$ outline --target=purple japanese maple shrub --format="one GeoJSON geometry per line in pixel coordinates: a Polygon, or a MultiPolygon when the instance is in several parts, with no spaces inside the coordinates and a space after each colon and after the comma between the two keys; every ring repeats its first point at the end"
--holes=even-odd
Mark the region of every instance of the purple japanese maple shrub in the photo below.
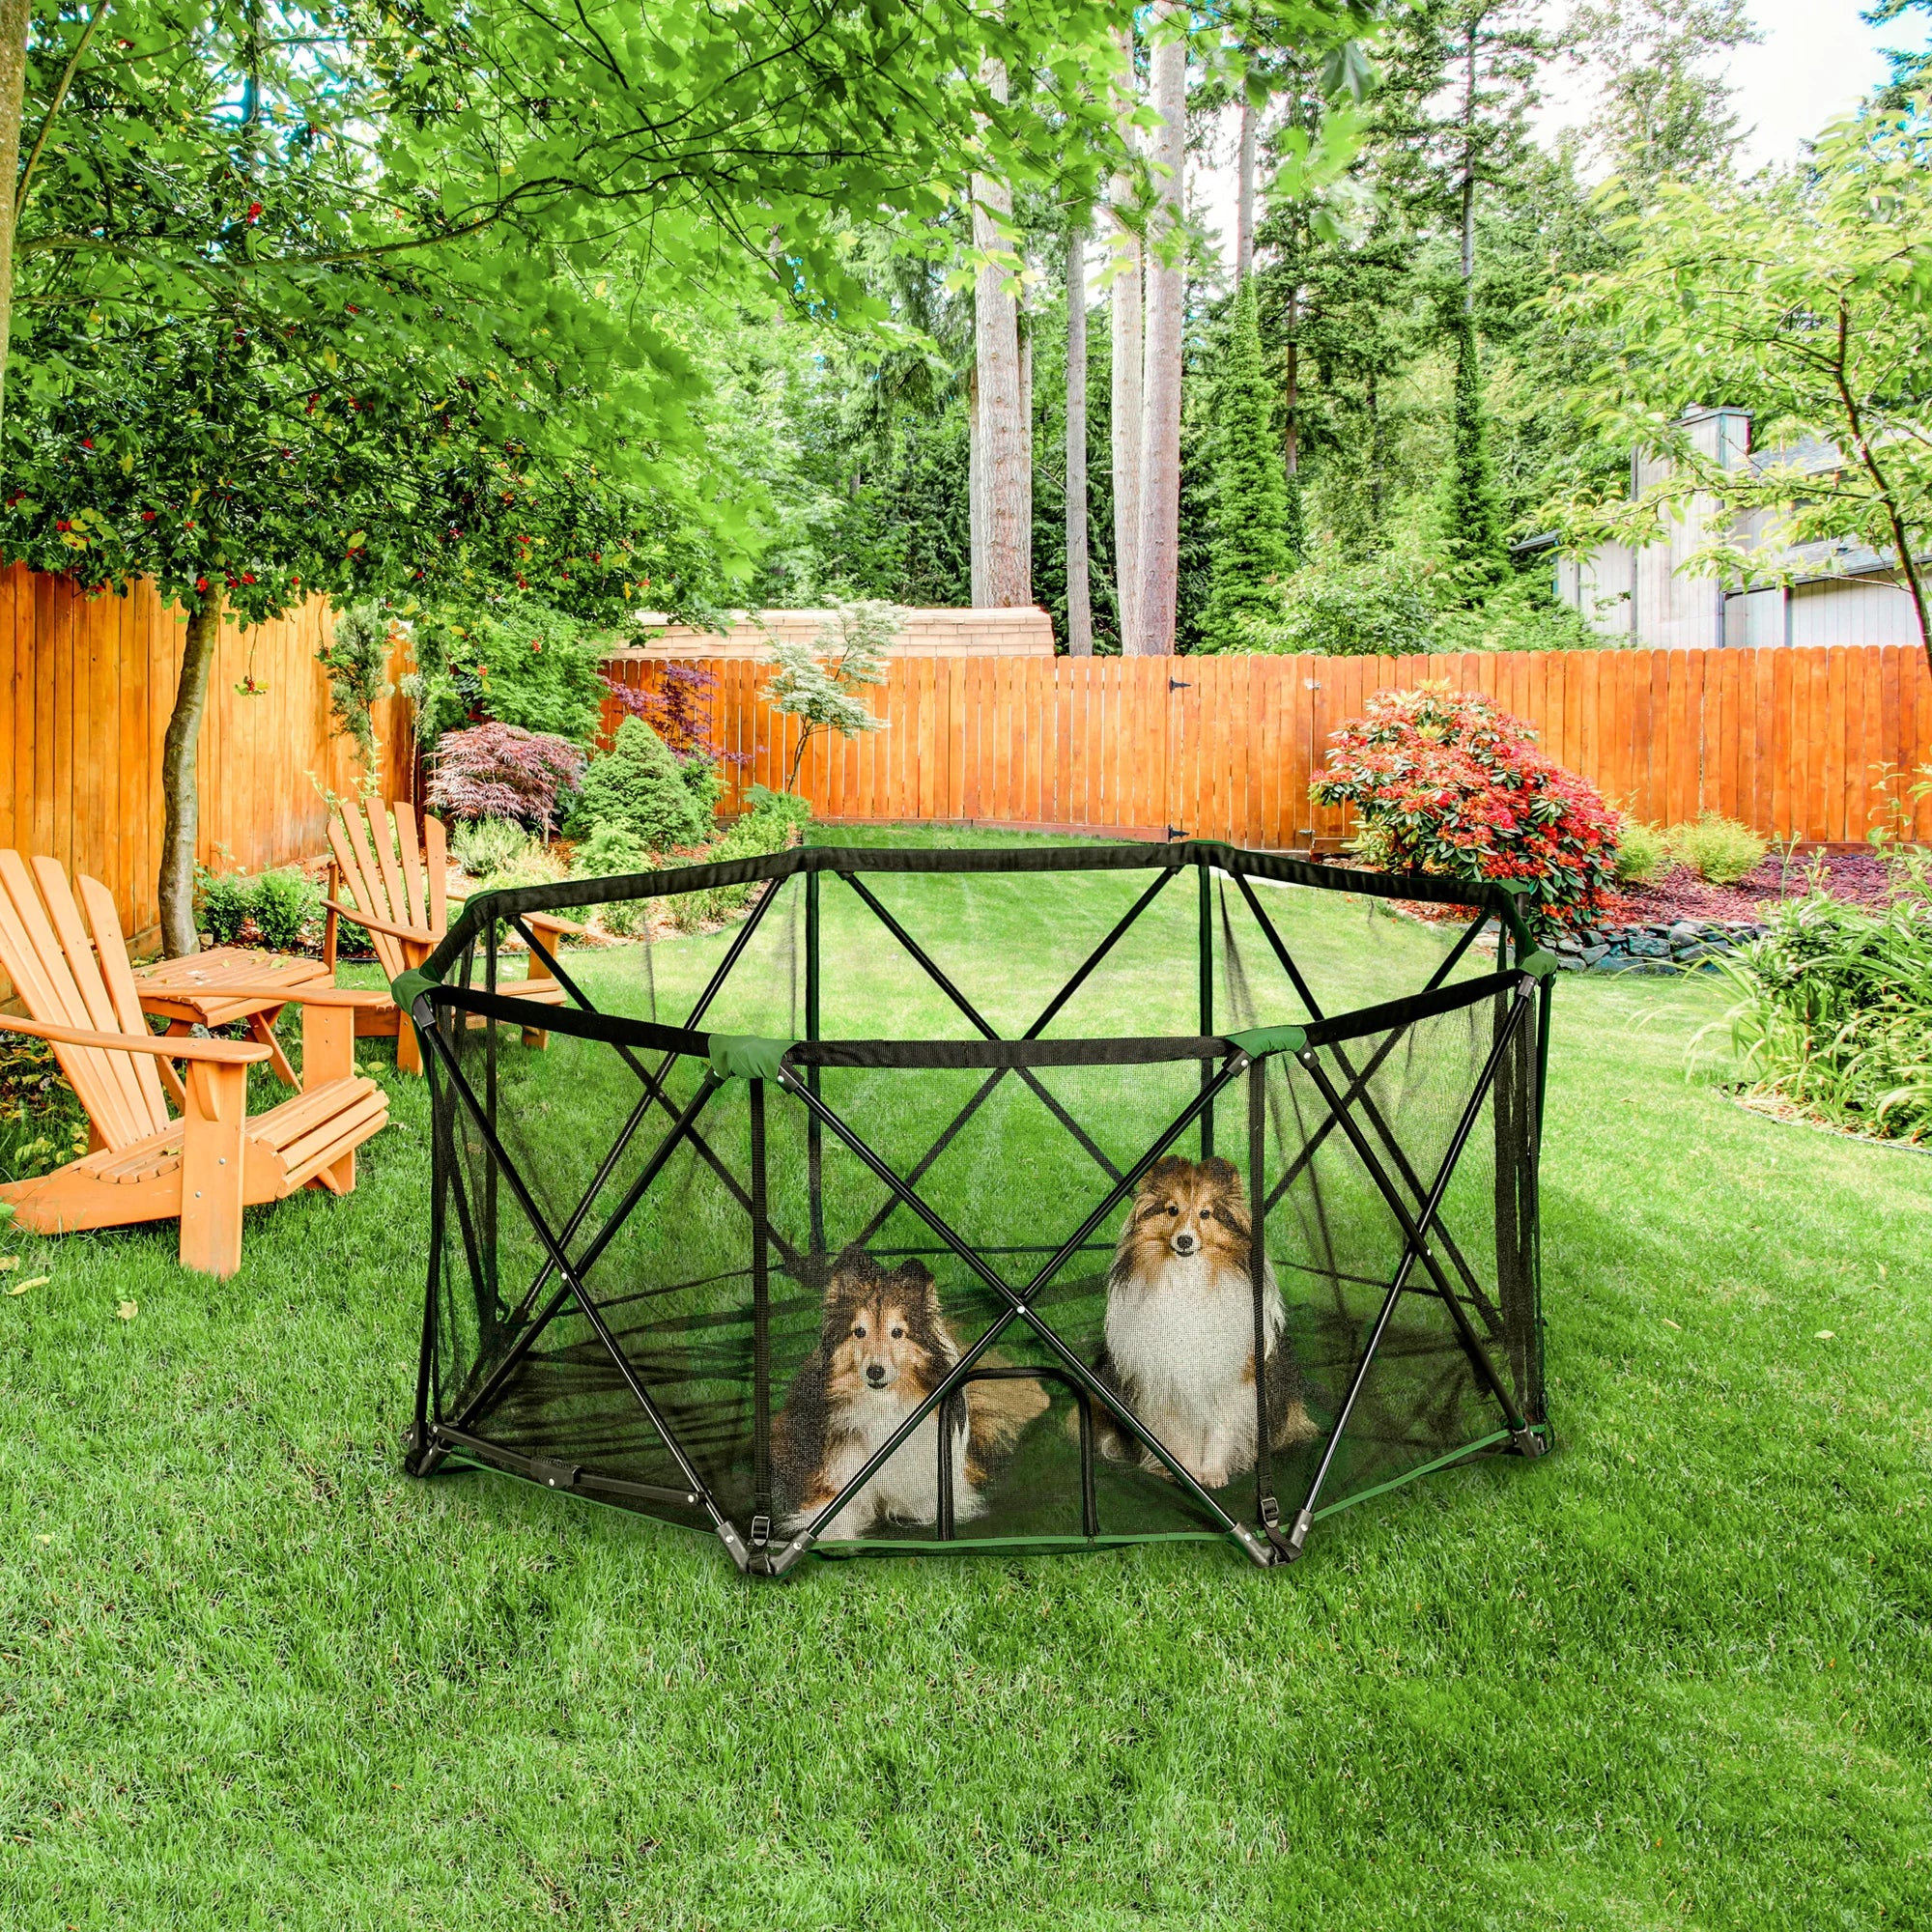
{"type": "Polygon", "coordinates": [[[438,742],[435,770],[426,798],[431,808],[458,820],[496,818],[515,820],[546,834],[557,829],[568,795],[575,792],[584,771],[585,751],[560,737],[494,722],[444,734],[438,742]]]}

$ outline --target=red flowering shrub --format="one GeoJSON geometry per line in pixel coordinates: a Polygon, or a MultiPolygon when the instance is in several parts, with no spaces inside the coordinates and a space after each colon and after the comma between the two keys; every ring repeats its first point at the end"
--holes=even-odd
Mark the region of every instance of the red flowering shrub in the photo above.
{"type": "Polygon", "coordinates": [[[1545,926],[1580,924],[1614,908],[1617,820],[1593,787],[1536,750],[1532,730],[1481,696],[1438,684],[1371,696],[1366,717],[1338,730],[1327,772],[1310,785],[1316,803],[1351,806],[1358,821],[1355,854],[1379,870],[1444,873],[1468,882],[1521,883],[1529,889],[1520,901],[1527,922],[1545,926]]]}
{"type": "Polygon", "coordinates": [[[499,723],[488,723],[445,734],[438,741],[435,772],[428,788],[427,802],[433,809],[458,819],[500,818],[518,821],[543,831],[555,830],[562,794],[576,789],[585,766],[585,752],[563,738],[499,723]]]}

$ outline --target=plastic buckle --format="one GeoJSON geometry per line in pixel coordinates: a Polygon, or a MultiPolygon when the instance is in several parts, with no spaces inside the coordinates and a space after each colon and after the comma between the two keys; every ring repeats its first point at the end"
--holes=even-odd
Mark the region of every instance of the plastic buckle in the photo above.
{"type": "Polygon", "coordinates": [[[580,1472],[578,1466],[548,1458],[532,1457],[529,1463],[529,1475],[535,1481],[549,1488],[567,1490],[575,1488],[580,1472]]]}
{"type": "Polygon", "coordinates": [[[752,1548],[761,1549],[768,1546],[771,1538],[772,1520],[768,1515],[753,1515],[750,1526],[750,1543],[752,1548]]]}
{"type": "Polygon", "coordinates": [[[1262,1529],[1277,1562],[1293,1562],[1300,1551],[1279,1528],[1281,1514],[1277,1499],[1271,1492],[1261,1497],[1259,1511],[1262,1529]]]}

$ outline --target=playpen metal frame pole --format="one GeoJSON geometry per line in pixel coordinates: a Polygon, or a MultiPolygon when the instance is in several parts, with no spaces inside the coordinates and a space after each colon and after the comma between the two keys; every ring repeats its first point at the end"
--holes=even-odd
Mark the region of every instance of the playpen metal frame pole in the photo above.
{"type": "MultiPolygon", "coordinates": [[[[839,876],[861,898],[960,1012],[988,1039],[996,1040],[1002,1037],[918,944],[884,904],[854,875],[840,872],[839,876]]],[[[1105,1153],[1029,1068],[1016,1066],[1012,1069],[1110,1179],[1119,1179],[1119,1171],[1105,1153]]]]}
{"type": "Polygon", "coordinates": [[[749,1114],[752,1216],[753,1503],[750,1528],[752,1548],[761,1551],[769,1542],[774,1509],[771,1456],[772,1413],[771,1391],[767,1145],[766,1138],[766,1083],[761,1078],[749,1081],[749,1114]]]}
{"type": "MultiPolygon", "coordinates": [[[[1393,1314],[1427,1241],[1423,1232],[1434,1222],[1508,1041],[1522,1012],[1529,982],[1526,978],[1512,1009],[1510,1025],[1491,1051],[1444,1156],[1418,1225],[1389,1189],[1385,1177],[1378,1183],[1389,1206],[1396,1209],[1406,1234],[1403,1255],[1341,1405],[1302,1505],[1285,1540],[1294,1556],[1299,1556],[1312,1524],[1316,1505],[1393,1314]]],[[[1320,1065],[1317,1048],[1305,1048],[1297,1057],[1332,1109],[1340,1099],[1320,1065]]],[[[1344,1115],[1342,1128],[1374,1175],[1379,1171],[1358,1128],[1344,1115]]],[[[1514,1425],[1520,1425],[1512,1402],[1505,1395],[1502,1406],[1514,1425]]]]}
{"type": "MultiPolygon", "coordinates": [[[[1075,971],[1020,1037],[1029,1041],[1039,1037],[1052,1021],[1177,873],[1175,867],[1162,868],[1154,880],[1075,971]]],[[[906,1174],[908,1184],[916,1184],[994,1092],[1011,1068],[994,1068],[947,1127],[906,1174]]],[[[895,1204],[891,1198],[853,1238],[862,1245],[869,1241],[890,1216],[895,1204]]],[[[818,1094],[821,1090],[814,1084],[811,1091],[818,1094]]]]}
{"type": "MultiPolygon", "coordinates": [[[[489,1149],[542,1245],[548,1250],[561,1278],[557,1305],[565,1295],[575,1299],[637,1403],[671,1455],[736,1562],[746,1568],[749,1558],[742,1539],[703,1481],[583,1284],[578,1270],[558,1245],[517,1169],[491,1125],[482,1121],[471,1090],[451,1057],[446,1057],[446,1069],[455,1090],[463,1095],[489,1149]]],[[[587,1266],[649,1182],[640,1175],[621,1208],[587,1249],[582,1265],[587,1266]]],[[[686,1113],[694,1115],[697,1103],[724,1083],[707,1070],[707,1079],[686,1113]]],[[[518,1339],[525,1353],[534,1337],[533,1330],[518,1339]]]]}
{"type": "MultiPolygon", "coordinates": [[[[1338,1043],[1332,1050],[1344,1075],[1350,1082],[1350,1104],[1359,1103],[1419,1203],[1425,1197],[1425,1185],[1375,1100],[1370,1081],[1403,1034],[1398,1028],[1372,1056],[1369,1065],[1358,1076],[1354,1065],[1338,1043]]],[[[1256,920],[1313,1019],[1320,1021],[1325,1014],[1243,874],[1235,873],[1256,920]]],[[[1437,1227],[1437,1237],[1492,1329],[1500,1326],[1500,1312],[1488,1304],[1475,1272],[1446,1228],[1437,1227]]],[[[1474,919],[1423,990],[1434,992],[1470,946],[1483,922],[1474,919]]],[[[1292,1180],[1311,1159],[1336,1119],[1332,1115],[1267,1200],[1270,1207],[1283,1196],[1292,1180]]]]}
{"type": "Polygon", "coordinates": [[[1015,1319],[1025,1319],[1072,1377],[1170,1470],[1178,1485],[1264,1568],[1273,1558],[1243,1522],[1229,1515],[1162,1442],[1096,1377],[1032,1306],[1033,1298],[1124,1197],[1165,1150],[1196,1121],[1202,1109],[1246,1066],[1248,1056],[1236,1049],[1210,1087],[1191,1102],[1023,1289],[1015,1292],[838,1116],[813,1097],[793,1067],[781,1066],[782,1083],[810,1108],[823,1115],[826,1123],[1008,1306],[923,1402],[875,1451],[846,1484],[772,1561],[771,1575],[781,1575],[803,1555],[819,1533],[958,1386],[1015,1319]]]}
{"type": "MultiPolygon", "coordinates": [[[[1212,906],[1212,868],[1207,862],[1198,863],[1197,971],[1200,1037],[1206,1037],[1213,1036],[1213,982],[1214,961],[1212,906]]],[[[1201,1116],[1201,1151],[1204,1161],[1214,1154],[1214,1120],[1211,1102],[1201,1116]]],[[[1201,1086],[1205,1093],[1212,1076],[1209,1063],[1204,1062],[1201,1068],[1201,1086]]]]}
{"type": "MultiPolygon", "coordinates": [[[[805,1024],[807,1041],[816,1042],[820,1037],[821,873],[814,868],[806,873],[805,943],[806,956],[805,1024]]],[[[808,1152],[809,1234],[810,1252],[815,1257],[824,1256],[826,1249],[823,1206],[823,1127],[814,1115],[807,1117],[808,1152]]],[[[807,1069],[813,1097],[820,1095],[819,1071],[814,1067],[807,1069]]]]}
{"type": "Polygon", "coordinates": [[[1292,1552],[1279,1531],[1279,1508],[1271,1481],[1272,1424],[1268,1397],[1268,1362],[1265,1295],[1267,1274],[1265,1142],[1266,1115],[1266,1059],[1258,1056],[1250,1065],[1247,1084],[1249,1193],[1250,1197],[1249,1267],[1253,1311],[1253,1357],[1257,1416],[1255,1478],[1257,1520],[1262,1531],[1278,1555],[1288,1558],[1292,1552]]]}

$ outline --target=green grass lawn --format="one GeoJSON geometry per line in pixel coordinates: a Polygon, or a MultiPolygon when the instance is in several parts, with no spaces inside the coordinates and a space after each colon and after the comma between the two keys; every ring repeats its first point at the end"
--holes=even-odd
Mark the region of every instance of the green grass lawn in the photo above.
{"type": "MultiPolygon", "coordinates": [[[[412,1483],[398,1468],[421,1313],[428,1121],[420,1086],[392,1080],[393,1125],[367,1150],[351,1204],[309,1195],[249,1215],[242,1272],[221,1285],[175,1269],[173,1230],[8,1244],[44,1284],[1,1301],[0,1923],[27,1926],[1852,1926],[1932,1920],[1932,1658],[1927,1657],[1931,1159],[1762,1121],[1684,1071],[1687,1043],[1722,1007],[1707,982],[1562,980],[1544,1165],[1546,1307],[1557,1456],[1469,1466],[1366,1503],[1321,1525],[1298,1567],[1266,1575],[1215,1547],[807,1565],[781,1588],[746,1585],[713,1542],[485,1474],[412,1483]]],[[[1435,940],[1323,899],[1293,911],[1328,973],[1399,976],[1435,940]]],[[[717,936],[654,950],[666,1006],[719,954],[717,936]]],[[[917,1019],[927,995],[881,956],[868,995],[917,1019]]],[[[602,984],[637,984],[636,948],[595,964],[602,984]]]]}

